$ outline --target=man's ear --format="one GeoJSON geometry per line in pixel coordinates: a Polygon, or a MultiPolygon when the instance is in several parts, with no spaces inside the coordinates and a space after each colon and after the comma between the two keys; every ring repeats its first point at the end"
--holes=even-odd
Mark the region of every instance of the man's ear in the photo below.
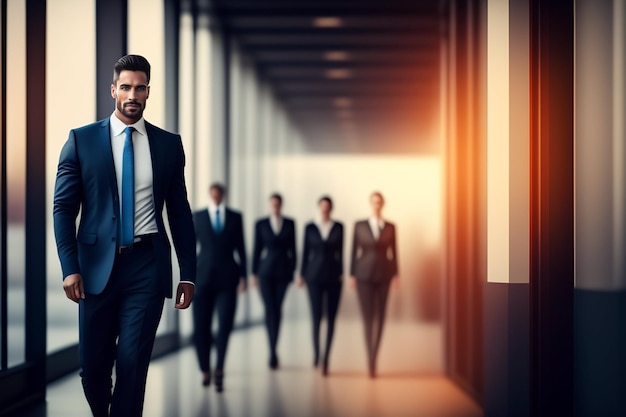
{"type": "Polygon", "coordinates": [[[113,84],[111,84],[111,95],[115,100],[116,98],[116,86],[113,84]]]}

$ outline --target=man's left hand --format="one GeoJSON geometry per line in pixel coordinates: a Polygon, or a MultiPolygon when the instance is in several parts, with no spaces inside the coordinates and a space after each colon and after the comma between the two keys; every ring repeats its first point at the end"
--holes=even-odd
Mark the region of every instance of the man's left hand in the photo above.
{"type": "Polygon", "coordinates": [[[175,309],[187,309],[191,303],[194,295],[195,287],[192,283],[179,283],[177,290],[176,296],[176,300],[175,309]]]}

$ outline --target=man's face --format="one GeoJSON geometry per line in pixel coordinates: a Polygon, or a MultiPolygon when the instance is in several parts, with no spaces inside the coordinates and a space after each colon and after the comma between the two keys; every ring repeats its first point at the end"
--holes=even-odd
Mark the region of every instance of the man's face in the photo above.
{"type": "Polygon", "coordinates": [[[277,216],[280,216],[282,203],[281,202],[278,198],[271,198],[270,201],[270,211],[273,215],[277,216]]]}
{"type": "Polygon", "coordinates": [[[326,200],[322,200],[319,204],[320,214],[321,212],[322,216],[330,216],[331,210],[332,212],[332,207],[330,203],[326,200]]]}
{"type": "Polygon", "coordinates": [[[376,195],[372,195],[370,199],[370,203],[374,214],[379,215],[382,211],[384,204],[383,200],[380,196],[376,195]]]}
{"type": "Polygon", "coordinates": [[[123,70],[115,84],[111,84],[111,94],[115,101],[115,114],[121,121],[128,125],[133,124],[141,118],[146,106],[146,102],[148,98],[150,89],[148,85],[147,76],[145,72],[141,71],[135,71],[123,70]]]}
{"type": "Polygon", "coordinates": [[[223,199],[223,195],[221,191],[217,188],[211,188],[209,192],[210,197],[213,202],[216,206],[220,205],[223,199]]]}

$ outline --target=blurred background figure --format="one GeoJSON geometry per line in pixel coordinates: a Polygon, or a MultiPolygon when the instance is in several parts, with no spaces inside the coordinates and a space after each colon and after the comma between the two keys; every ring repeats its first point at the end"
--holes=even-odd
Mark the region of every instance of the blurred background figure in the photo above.
{"type": "Polygon", "coordinates": [[[319,218],[306,225],[304,237],[303,255],[299,285],[307,285],[310,302],[313,323],[312,330],[314,355],[313,366],[318,367],[320,355],[320,342],[319,337],[321,321],[324,312],[327,318],[327,334],[322,366],[322,374],[327,376],[328,372],[330,350],[332,342],[336,317],[339,305],[342,287],[343,259],[343,224],[331,219],[333,204],[330,197],[324,196],[319,201],[319,218]]]}
{"type": "Polygon", "coordinates": [[[237,303],[237,292],[246,290],[246,258],[241,214],[226,207],[224,202],[225,188],[222,184],[211,184],[209,191],[210,199],[209,207],[195,212],[193,216],[197,246],[197,265],[196,294],[193,305],[194,331],[194,340],[200,369],[203,373],[203,386],[209,386],[211,382],[210,351],[213,344],[212,330],[213,314],[217,309],[218,321],[218,328],[216,344],[217,356],[214,377],[217,392],[223,391],[224,365],[229,338],[233,326],[237,303]]]}
{"type": "Polygon", "coordinates": [[[397,260],[395,226],[382,218],[382,211],[384,204],[384,198],[380,192],[373,192],[370,197],[372,214],[369,219],[358,221],[355,225],[352,251],[350,287],[357,289],[358,297],[364,324],[365,339],[368,358],[369,374],[373,379],[376,375],[376,361],[384,325],[387,299],[391,282],[397,280],[398,265],[397,260]]]}
{"type": "Polygon", "coordinates": [[[275,193],[270,196],[270,215],[257,221],[255,228],[253,256],[253,280],[255,285],[259,286],[265,309],[265,320],[269,341],[270,354],[269,367],[276,370],[279,366],[279,361],[276,350],[282,315],[282,305],[288,286],[293,279],[296,263],[295,232],[295,222],[291,219],[282,216],[282,195],[275,193]]]}

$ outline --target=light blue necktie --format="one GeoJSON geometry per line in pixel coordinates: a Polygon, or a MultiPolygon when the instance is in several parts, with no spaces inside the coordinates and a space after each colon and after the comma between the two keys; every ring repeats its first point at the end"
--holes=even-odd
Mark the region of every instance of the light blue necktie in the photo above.
{"type": "Polygon", "coordinates": [[[134,176],[134,155],[132,138],[132,134],[135,129],[132,127],[125,128],[126,136],[123,150],[122,167],[122,184],[121,211],[120,246],[128,246],[133,244],[134,238],[135,197],[134,176]]]}
{"type": "Polygon", "coordinates": [[[215,219],[214,230],[216,233],[220,233],[222,230],[222,226],[220,216],[219,208],[217,208],[215,214],[215,219]]]}

